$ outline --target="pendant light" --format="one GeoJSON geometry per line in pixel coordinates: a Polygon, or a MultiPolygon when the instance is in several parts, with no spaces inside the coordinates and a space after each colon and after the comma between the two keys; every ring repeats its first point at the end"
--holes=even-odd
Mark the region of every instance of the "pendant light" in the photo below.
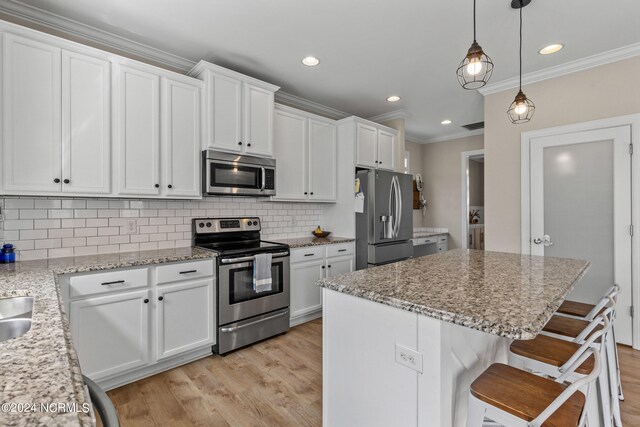
{"type": "Polygon", "coordinates": [[[510,120],[513,124],[520,124],[529,122],[533,116],[535,111],[535,105],[522,91],[522,9],[529,4],[531,0],[512,0],[511,6],[515,9],[515,8],[519,9],[520,17],[519,53],[520,70],[519,75],[519,90],[513,102],[510,106],[507,112],[510,120]]]}
{"type": "Polygon", "coordinates": [[[466,56],[457,69],[457,75],[459,83],[464,89],[471,90],[478,89],[486,85],[492,75],[493,67],[493,63],[489,56],[486,55],[481,47],[476,40],[476,0],[474,0],[473,15],[474,39],[472,44],[466,56]]]}

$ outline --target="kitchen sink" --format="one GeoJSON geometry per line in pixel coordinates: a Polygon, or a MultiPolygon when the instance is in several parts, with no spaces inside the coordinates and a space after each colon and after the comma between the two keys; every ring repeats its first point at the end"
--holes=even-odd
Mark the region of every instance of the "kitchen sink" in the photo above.
{"type": "Polygon", "coordinates": [[[30,330],[31,326],[31,319],[19,318],[8,319],[0,320],[0,342],[19,337],[23,335],[30,330]]]}
{"type": "Polygon", "coordinates": [[[18,297],[4,298],[0,299],[0,320],[16,318],[31,319],[34,300],[34,298],[26,296],[24,297],[18,297]]]}

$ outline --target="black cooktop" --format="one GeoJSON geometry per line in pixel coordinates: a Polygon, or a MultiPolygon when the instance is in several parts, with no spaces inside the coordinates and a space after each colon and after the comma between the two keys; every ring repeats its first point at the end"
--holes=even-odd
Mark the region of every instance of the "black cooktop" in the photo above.
{"type": "Polygon", "coordinates": [[[288,245],[274,242],[258,240],[259,241],[255,240],[251,241],[221,242],[207,243],[197,243],[196,246],[202,248],[216,251],[225,256],[232,255],[250,255],[258,253],[287,251],[289,249],[288,245]]]}

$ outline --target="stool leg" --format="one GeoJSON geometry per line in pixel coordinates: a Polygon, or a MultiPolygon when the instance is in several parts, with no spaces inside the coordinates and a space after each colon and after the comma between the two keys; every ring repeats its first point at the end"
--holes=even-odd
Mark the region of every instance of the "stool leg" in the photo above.
{"type": "Polygon", "coordinates": [[[610,396],[608,373],[607,369],[603,368],[599,376],[597,381],[598,385],[598,392],[601,406],[602,416],[603,427],[612,427],[611,407],[610,406],[611,401],[610,396]]]}
{"type": "Polygon", "coordinates": [[[600,409],[598,391],[596,386],[593,382],[587,386],[587,390],[586,397],[587,395],[586,408],[586,419],[587,425],[592,426],[597,426],[599,423],[599,418],[600,414],[599,407],[600,409]]]}
{"type": "Polygon", "coordinates": [[[480,403],[480,401],[469,394],[469,398],[467,414],[467,418],[466,427],[482,427],[486,411],[486,407],[480,403]]]}
{"type": "Polygon", "coordinates": [[[617,346],[617,342],[615,336],[615,328],[611,328],[612,342],[614,350],[615,362],[617,382],[618,391],[618,396],[619,400],[624,400],[624,398],[621,381],[620,380],[620,371],[618,351],[617,346]]]}
{"type": "Polygon", "coordinates": [[[619,402],[620,402],[619,397],[618,372],[615,357],[615,342],[611,333],[605,337],[606,353],[606,363],[608,371],[609,381],[609,390],[610,394],[611,410],[613,417],[614,424],[618,427],[622,427],[619,402]]]}

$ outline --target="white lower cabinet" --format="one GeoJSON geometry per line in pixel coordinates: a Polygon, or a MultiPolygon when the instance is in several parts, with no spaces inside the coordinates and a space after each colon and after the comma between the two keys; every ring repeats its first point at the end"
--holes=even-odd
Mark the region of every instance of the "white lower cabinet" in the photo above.
{"type": "Polygon", "coordinates": [[[117,269],[104,272],[59,277],[63,300],[68,311],[73,344],[78,354],[82,372],[104,388],[110,389],[209,355],[215,342],[216,301],[215,296],[215,260],[201,260],[133,269],[117,269]]]}
{"type": "Polygon", "coordinates": [[[332,277],[354,271],[355,262],[353,241],[347,243],[333,244],[322,246],[295,248],[291,250],[290,277],[290,299],[290,325],[294,326],[320,317],[322,313],[322,295],[321,288],[315,284],[320,279],[327,277],[332,277]]]}

